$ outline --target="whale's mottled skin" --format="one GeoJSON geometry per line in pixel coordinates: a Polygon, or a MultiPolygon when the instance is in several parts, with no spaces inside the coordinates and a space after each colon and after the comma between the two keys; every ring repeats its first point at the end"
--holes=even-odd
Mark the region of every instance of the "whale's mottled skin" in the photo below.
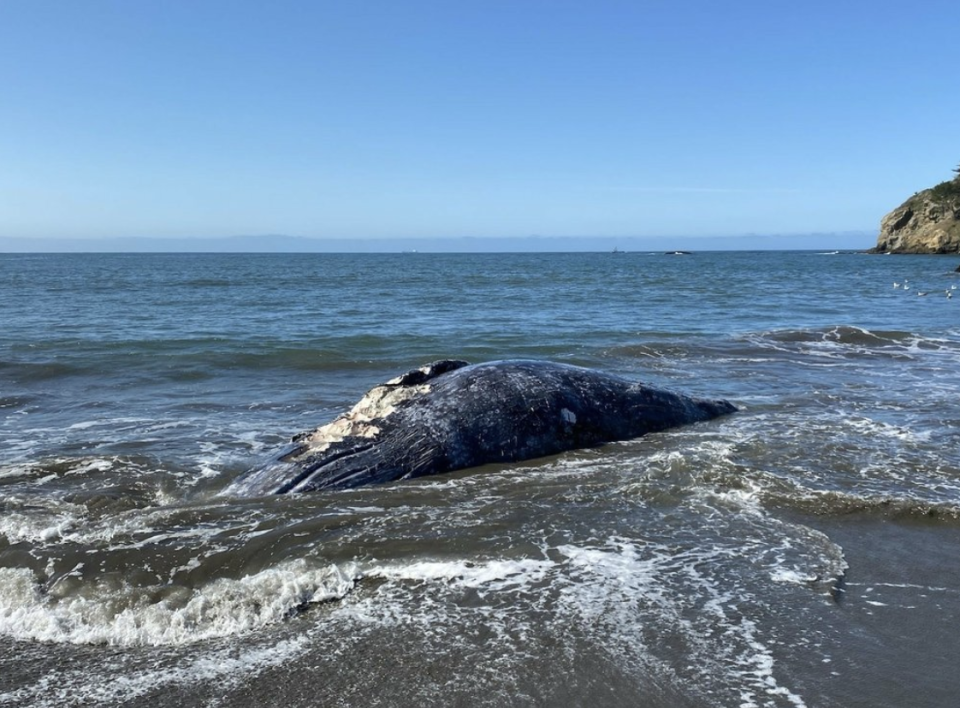
{"type": "Polygon", "coordinates": [[[728,401],[700,399],[648,386],[599,371],[545,361],[509,360],[470,365],[462,361],[444,360],[411,371],[371,390],[349,411],[328,424],[294,438],[294,446],[274,462],[240,477],[223,493],[240,496],[275,494],[344,488],[441,473],[496,462],[518,461],[635,437],[676,426],[703,421],[737,410],[728,401]]]}

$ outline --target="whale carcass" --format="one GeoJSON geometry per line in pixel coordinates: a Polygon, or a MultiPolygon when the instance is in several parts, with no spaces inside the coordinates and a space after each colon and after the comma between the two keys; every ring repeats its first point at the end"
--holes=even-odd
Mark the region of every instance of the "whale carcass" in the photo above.
{"type": "Polygon", "coordinates": [[[552,362],[527,360],[506,360],[471,365],[464,361],[443,360],[415,369],[370,390],[352,409],[322,427],[295,437],[291,448],[268,464],[236,479],[223,494],[245,496],[348,488],[458,470],[489,463],[519,461],[630,438],[731,413],[736,407],[724,400],[702,399],[648,386],[604,372],[552,362]]]}

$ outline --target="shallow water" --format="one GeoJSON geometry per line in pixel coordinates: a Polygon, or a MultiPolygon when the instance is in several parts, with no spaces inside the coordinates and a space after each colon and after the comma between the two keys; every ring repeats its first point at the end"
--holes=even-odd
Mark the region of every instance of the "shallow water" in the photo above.
{"type": "Polygon", "coordinates": [[[953,706],[960,686],[952,660],[960,646],[950,630],[960,615],[960,297],[946,297],[960,281],[951,258],[792,253],[443,255],[0,255],[0,662],[0,705],[344,705],[953,706]],[[292,435],[332,419],[373,385],[428,361],[446,357],[477,361],[518,356],[585,365],[698,395],[731,398],[742,410],[734,416],[587,451],[356,490],[250,500],[216,496],[239,474],[268,460],[292,435]]]}

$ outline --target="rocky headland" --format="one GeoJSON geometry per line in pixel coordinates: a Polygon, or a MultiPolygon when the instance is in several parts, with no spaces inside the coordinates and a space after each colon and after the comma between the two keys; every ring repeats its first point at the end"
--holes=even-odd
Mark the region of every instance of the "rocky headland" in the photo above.
{"type": "Polygon", "coordinates": [[[950,254],[960,253],[960,167],[957,167],[957,177],[916,193],[901,205],[882,218],[880,232],[873,253],[950,254]]]}

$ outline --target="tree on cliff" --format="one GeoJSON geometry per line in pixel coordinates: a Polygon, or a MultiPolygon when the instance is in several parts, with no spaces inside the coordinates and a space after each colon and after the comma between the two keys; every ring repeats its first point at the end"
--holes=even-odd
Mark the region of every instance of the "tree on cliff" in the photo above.
{"type": "Polygon", "coordinates": [[[960,208],[960,164],[952,170],[956,174],[955,177],[936,185],[929,190],[930,197],[937,201],[950,203],[955,208],[960,208]]]}

